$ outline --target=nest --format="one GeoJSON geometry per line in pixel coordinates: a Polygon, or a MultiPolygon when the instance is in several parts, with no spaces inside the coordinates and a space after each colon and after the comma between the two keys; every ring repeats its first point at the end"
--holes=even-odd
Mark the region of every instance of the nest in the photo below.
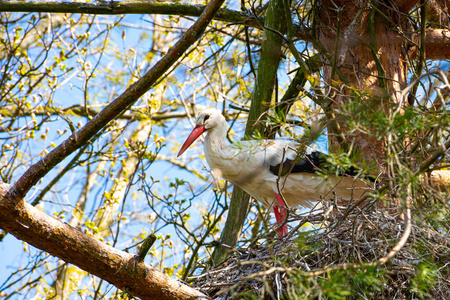
{"type": "Polygon", "coordinates": [[[274,231],[251,241],[241,246],[222,264],[191,278],[193,286],[214,299],[342,299],[347,298],[380,299],[414,299],[423,298],[450,299],[450,238],[418,219],[412,218],[409,226],[404,214],[400,213],[395,209],[380,208],[362,209],[356,208],[344,217],[345,206],[338,209],[316,209],[306,214],[300,215],[290,214],[289,222],[291,229],[289,235],[281,240],[274,237],[274,231]],[[404,242],[400,242],[408,228],[410,232],[404,242]]]}

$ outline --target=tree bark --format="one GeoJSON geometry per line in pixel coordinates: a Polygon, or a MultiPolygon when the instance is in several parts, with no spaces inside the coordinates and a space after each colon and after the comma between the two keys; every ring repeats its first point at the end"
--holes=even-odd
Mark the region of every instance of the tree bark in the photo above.
{"type": "Polygon", "coordinates": [[[380,166],[384,160],[386,148],[384,140],[369,133],[359,132],[350,132],[348,122],[348,116],[344,115],[340,116],[334,113],[353,101],[359,101],[367,115],[375,114],[381,110],[387,114],[392,102],[397,103],[401,101],[399,92],[407,86],[408,57],[408,45],[403,37],[392,28],[400,28],[405,32],[411,32],[407,20],[401,17],[400,8],[408,10],[414,5],[414,1],[398,3],[389,10],[386,6],[374,7],[371,2],[349,1],[323,1],[319,16],[323,26],[319,34],[319,41],[323,46],[322,52],[324,56],[324,76],[329,88],[328,93],[332,102],[331,107],[328,113],[329,124],[328,128],[330,152],[349,152],[352,148],[354,156],[363,157],[368,165],[380,166]],[[364,95],[355,100],[355,93],[364,95]],[[342,84],[343,77],[347,80],[346,85],[342,84]]]}
{"type": "MultiPolygon", "coordinates": [[[[448,59],[450,56],[450,30],[444,29],[437,29],[427,28],[426,31],[425,41],[426,45],[425,49],[427,54],[427,59],[437,60],[444,59],[448,59]]],[[[419,40],[416,37],[415,40],[419,40]]]]}

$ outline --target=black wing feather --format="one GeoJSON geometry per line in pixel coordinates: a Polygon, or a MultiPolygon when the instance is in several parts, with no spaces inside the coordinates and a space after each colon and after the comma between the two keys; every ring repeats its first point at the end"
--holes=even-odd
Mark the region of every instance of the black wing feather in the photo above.
{"type": "Polygon", "coordinates": [[[327,157],[326,155],[317,151],[315,151],[306,155],[303,159],[297,160],[293,160],[287,159],[282,163],[269,167],[269,169],[273,174],[277,176],[279,175],[283,176],[289,173],[302,173],[300,172],[314,173],[318,170],[322,168],[325,163],[326,163],[327,157]]]}
{"type": "MultiPolygon", "coordinates": [[[[337,171],[335,166],[334,168],[330,166],[327,161],[327,155],[318,151],[315,151],[311,153],[304,156],[303,159],[295,160],[285,159],[285,162],[272,166],[272,165],[268,168],[273,174],[277,176],[279,175],[284,176],[290,173],[299,173],[303,172],[310,173],[316,173],[317,171],[328,172],[333,174],[337,173],[341,176],[347,175],[348,176],[355,176],[359,174],[358,170],[353,167],[343,170],[337,171]]],[[[369,179],[372,181],[374,179],[369,179]]]]}

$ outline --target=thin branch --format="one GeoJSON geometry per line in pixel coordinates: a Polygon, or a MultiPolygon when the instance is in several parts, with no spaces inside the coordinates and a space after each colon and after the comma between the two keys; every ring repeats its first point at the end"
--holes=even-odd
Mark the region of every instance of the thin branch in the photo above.
{"type": "Polygon", "coordinates": [[[84,270],[105,280],[132,295],[144,299],[208,299],[205,295],[186,285],[137,260],[133,255],[109,246],[69,225],[51,217],[24,201],[16,202],[4,197],[11,186],[0,182],[0,227],[8,232],[32,245],[79,267],[84,270]]]}
{"type": "MultiPolygon", "coordinates": [[[[175,15],[182,15],[186,16],[199,17],[207,6],[205,5],[196,5],[172,2],[174,3],[165,2],[141,1],[98,1],[94,3],[66,2],[68,1],[56,2],[48,2],[36,1],[24,2],[0,1],[0,11],[5,12],[30,12],[65,13],[88,14],[110,15],[129,14],[152,14],[175,15]]],[[[247,13],[228,9],[220,8],[213,19],[231,22],[245,22],[248,18],[247,13]]]]}
{"type": "MultiPolygon", "coordinates": [[[[16,111],[13,116],[16,118],[30,116],[33,114],[35,116],[62,116],[63,114],[70,115],[75,115],[81,117],[86,117],[90,116],[93,117],[100,113],[102,107],[103,108],[107,106],[90,106],[86,107],[81,105],[74,105],[66,108],[58,108],[39,106],[41,107],[25,108],[21,108],[19,112],[16,107],[10,106],[6,106],[0,109],[0,114],[4,111],[16,111]]],[[[118,119],[125,120],[138,120],[150,118],[153,121],[164,121],[174,119],[181,119],[187,117],[187,113],[183,112],[167,111],[146,111],[146,107],[133,107],[116,118],[118,119]]],[[[0,128],[0,132],[4,132],[7,130],[0,128]]]]}
{"type": "Polygon", "coordinates": [[[147,255],[150,249],[153,245],[155,242],[157,238],[155,234],[151,233],[153,234],[148,235],[147,237],[142,243],[140,247],[136,256],[139,262],[145,261],[144,260],[145,256],[147,255]]]}
{"type": "Polygon", "coordinates": [[[75,132],[65,141],[40,160],[39,162],[31,166],[19,179],[13,187],[9,191],[7,196],[17,202],[24,198],[29,190],[33,186],[54,167],[72,153],[88,142],[98,131],[119,115],[131,107],[135,101],[150,89],[154,84],[184,53],[188,48],[200,38],[211,20],[213,19],[215,13],[220,7],[224,0],[216,0],[211,2],[204,10],[202,14],[196,22],[191,26],[174,46],[170,48],[166,55],[153,66],[145,75],[132,85],[122,94],[106,107],[81,129],[75,132]]]}

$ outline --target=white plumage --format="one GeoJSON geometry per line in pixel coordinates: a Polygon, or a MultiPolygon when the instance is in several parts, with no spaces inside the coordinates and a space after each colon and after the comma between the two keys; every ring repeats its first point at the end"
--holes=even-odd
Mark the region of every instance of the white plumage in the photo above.
{"type": "MultiPolygon", "coordinates": [[[[311,148],[307,148],[303,157],[299,158],[297,152],[300,145],[294,141],[278,140],[262,140],[242,141],[231,145],[226,143],[227,123],[219,110],[209,108],[201,112],[196,121],[196,126],[180,150],[178,156],[184,153],[187,149],[203,132],[207,132],[204,144],[205,155],[208,163],[215,174],[240,187],[252,196],[264,204],[267,208],[273,208],[279,225],[283,224],[286,212],[273,204],[284,206],[282,199],[291,207],[310,207],[322,197],[327,198],[334,197],[332,190],[339,197],[346,199],[357,199],[367,190],[368,186],[366,182],[350,176],[322,176],[315,173],[320,167],[320,163],[323,159],[323,155],[318,152],[313,152],[311,148]]],[[[284,225],[279,232],[281,236],[287,233],[287,229],[284,225]]]]}

